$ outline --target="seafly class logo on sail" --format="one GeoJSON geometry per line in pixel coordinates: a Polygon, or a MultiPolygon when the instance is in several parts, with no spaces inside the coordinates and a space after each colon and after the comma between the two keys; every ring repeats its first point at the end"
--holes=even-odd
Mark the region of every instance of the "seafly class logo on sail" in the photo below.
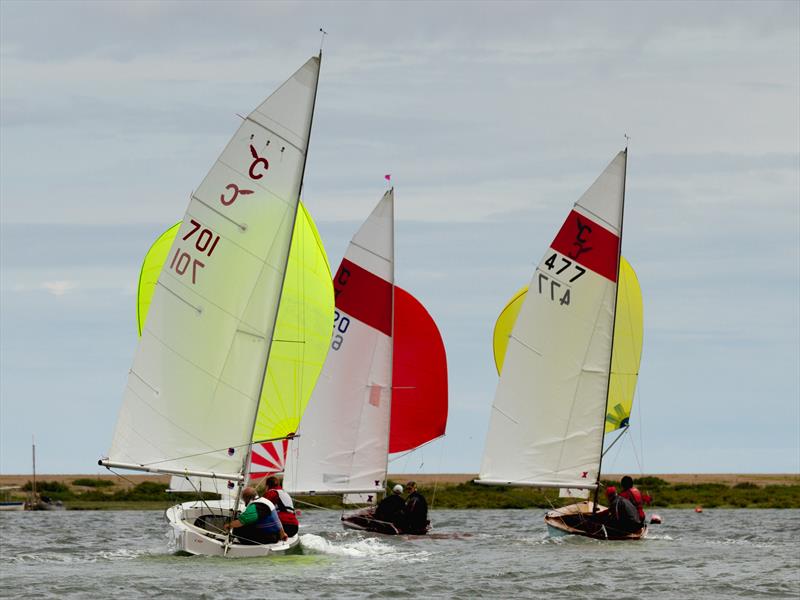
{"type": "Polygon", "coordinates": [[[551,245],[551,249],[575,261],[576,268],[579,263],[582,267],[600,275],[613,282],[617,281],[617,267],[619,243],[618,235],[574,210],[571,211],[551,245]]]}
{"type": "MultiPolygon", "coordinates": [[[[194,247],[187,251],[178,246],[168,268],[180,276],[187,273],[191,264],[191,284],[196,285],[198,281],[198,269],[204,269],[206,264],[193,255],[195,251],[200,253],[204,260],[211,257],[220,240],[220,236],[194,218],[189,221],[192,229],[180,238],[184,241],[188,241],[197,233],[197,237],[193,241],[194,247]]],[[[247,171],[250,179],[257,180],[261,179],[269,168],[269,163],[267,159],[259,155],[254,145],[249,143],[250,154],[253,158],[247,171]]],[[[220,203],[226,208],[232,206],[240,196],[253,194],[254,190],[241,188],[237,183],[232,182],[225,185],[224,189],[233,193],[228,198],[225,190],[220,193],[220,203]]],[[[271,141],[267,140],[265,147],[269,146],[271,141]]],[[[239,227],[244,230],[246,226],[240,224],[239,227]]],[[[251,133],[250,140],[254,139],[255,135],[251,133]]]]}

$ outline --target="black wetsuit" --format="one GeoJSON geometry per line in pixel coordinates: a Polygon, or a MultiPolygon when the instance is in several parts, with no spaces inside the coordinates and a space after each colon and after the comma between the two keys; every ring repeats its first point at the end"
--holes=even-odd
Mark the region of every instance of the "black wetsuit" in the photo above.
{"type": "Polygon", "coordinates": [[[391,523],[398,527],[402,524],[403,516],[404,502],[401,496],[397,494],[392,494],[383,499],[378,505],[373,517],[377,520],[391,523]]]}
{"type": "Polygon", "coordinates": [[[426,500],[418,491],[414,491],[409,496],[405,505],[405,514],[404,533],[415,534],[423,534],[427,533],[428,519],[428,509],[426,500]]]}

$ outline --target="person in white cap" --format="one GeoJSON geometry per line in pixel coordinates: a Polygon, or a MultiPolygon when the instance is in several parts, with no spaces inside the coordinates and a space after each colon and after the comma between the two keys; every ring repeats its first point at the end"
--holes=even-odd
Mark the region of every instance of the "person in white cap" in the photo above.
{"type": "Polygon", "coordinates": [[[403,512],[405,504],[404,500],[402,496],[403,492],[403,486],[398,484],[392,488],[392,494],[387,495],[377,506],[374,516],[376,520],[387,522],[399,527],[402,523],[404,517],[403,512]]]}

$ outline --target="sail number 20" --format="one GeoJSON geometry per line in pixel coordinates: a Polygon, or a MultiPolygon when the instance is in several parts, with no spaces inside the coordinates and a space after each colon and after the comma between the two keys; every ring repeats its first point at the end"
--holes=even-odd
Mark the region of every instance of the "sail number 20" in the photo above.
{"type": "Polygon", "coordinates": [[[339,350],[344,340],[343,336],[346,332],[350,323],[350,318],[340,314],[337,309],[334,316],[334,332],[331,344],[331,350],[339,350]]]}
{"type": "MultiPolygon", "coordinates": [[[[220,239],[221,238],[208,229],[203,227],[198,221],[191,219],[190,222],[193,228],[188,233],[182,237],[185,242],[197,234],[194,243],[194,249],[210,258],[220,239]]],[[[174,270],[178,275],[184,275],[188,270],[191,264],[191,276],[192,284],[197,284],[197,278],[198,268],[204,268],[205,264],[187,252],[178,247],[170,264],[170,269],[174,270]]]]}

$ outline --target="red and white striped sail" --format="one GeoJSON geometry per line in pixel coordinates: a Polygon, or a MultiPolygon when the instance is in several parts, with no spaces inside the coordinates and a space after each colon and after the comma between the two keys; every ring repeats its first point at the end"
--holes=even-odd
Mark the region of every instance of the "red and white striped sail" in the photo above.
{"type": "Polygon", "coordinates": [[[338,493],[383,491],[387,462],[392,391],[392,342],[394,263],[394,191],[389,189],[352,239],[334,279],[336,306],[333,337],[327,359],[298,430],[299,436],[290,442],[283,487],[292,492],[338,493]]]}
{"type": "Polygon", "coordinates": [[[598,482],[610,371],[627,153],[619,153],[600,176],[577,202],[538,265],[529,284],[529,291],[511,333],[504,364],[495,396],[479,480],[485,483],[548,486],[567,488],[594,488],[598,482]]]}

